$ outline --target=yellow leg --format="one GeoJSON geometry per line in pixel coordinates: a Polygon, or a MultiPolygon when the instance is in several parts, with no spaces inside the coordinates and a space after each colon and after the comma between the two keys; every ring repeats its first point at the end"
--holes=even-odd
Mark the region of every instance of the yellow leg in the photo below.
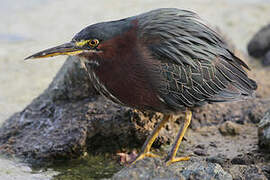
{"type": "Polygon", "coordinates": [[[167,162],[166,163],[167,166],[175,162],[181,161],[185,161],[191,159],[188,157],[179,157],[177,158],[175,157],[182,140],[187,129],[191,121],[192,116],[192,112],[190,110],[186,110],[185,119],[184,125],[182,126],[177,135],[176,140],[173,145],[171,150],[166,159],[167,162]]]}
{"type": "Polygon", "coordinates": [[[132,163],[133,164],[137,161],[143,159],[145,157],[159,157],[159,156],[154,154],[150,152],[151,147],[153,143],[157,137],[159,133],[159,132],[162,128],[169,120],[171,116],[172,115],[164,115],[164,116],[161,122],[157,123],[159,124],[157,125],[152,133],[152,134],[149,135],[142,148],[141,152],[137,157],[132,163]]]}

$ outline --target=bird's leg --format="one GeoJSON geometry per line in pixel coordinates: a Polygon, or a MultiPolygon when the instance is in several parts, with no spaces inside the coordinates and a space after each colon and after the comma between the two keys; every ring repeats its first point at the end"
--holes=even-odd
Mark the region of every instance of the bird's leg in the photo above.
{"type": "Polygon", "coordinates": [[[191,159],[188,157],[176,157],[176,154],[181,143],[185,133],[191,121],[192,116],[192,112],[190,110],[186,110],[185,116],[185,120],[184,125],[182,125],[180,130],[179,131],[177,135],[176,140],[173,145],[171,150],[168,155],[166,159],[166,165],[169,165],[175,162],[181,161],[185,161],[191,159]]]}
{"type": "Polygon", "coordinates": [[[151,147],[153,143],[157,137],[159,133],[159,132],[162,128],[169,120],[171,116],[172,115],[164,115],[164,116],[161,122],[158,123],[158,124],[153,131],[148,137],[146,141],[145,141],[141,151],[140,153],[132,163],[134,164],[135,162],[144,158],[145,157],[159,157],[159,156],[154,154],[150,152],[151,147]]]}

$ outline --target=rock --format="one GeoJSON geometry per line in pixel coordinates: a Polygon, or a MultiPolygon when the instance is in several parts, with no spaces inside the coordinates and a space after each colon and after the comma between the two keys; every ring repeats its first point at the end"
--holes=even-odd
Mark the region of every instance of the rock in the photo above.
{"type": "Polygon", "coordinates": [[[203,144],[199,144],[195,147],[201,149],[205,149],[205,145],[203,144]]]}
{"type": "Polygon", "coordinates": [[[202,126],[217,125],[227,121],[235,122],[238,124],[253,123],[257,122],[261,118],[263,113],[269,108],[269,100],[259,99],[255,98],[245,101],[243,101],[224,103],[208,104],[203,106],[199,108],[193,109],[193,114],[191,123],[190,128],[194,130],[202,126]]]}
{"type": "Polygon", "coordinates": [[[269,102],[270,101],[266,102],[267,106],[263,105],[259,103],[255,103],[251,106],[249,106],[249,109],[245,109],[247,110],[243,112],[249,116],[246,116],[244,117],[248,119],[243,119],[244,122],[249,122],[249,121],[255,124],[259,123],[261,119],[262,119],[265,112],[269,107],[269,102]]]}
{"type": "MultiPolygon", "coordinates": [[[[94,89],[91,83],[86,68],[77,57],[69,57],[50,85],[40,96],[35,99],[21,112],[15,114],[5,121],[0,130],[0,151],[6,154],[21,157],[34,163],[59,159],[68,159],[82,155],[86,151],[95,153],[102,152],[111,152],[114,154],[123,147],[134,148],[141,147],[146,138],[163,116],[159,113],[137,111],[132,109],[115,104],[99,95],[94,89]]],[[[240,120],[244,122],[249,122],[251,117],[257,118],[257,110],[252,107],[263,107],[267,106],[260,100],[254,99],[249,101],[218,104],[209,104],[197,109],[193,109],[193,116],[191,126],[192,130],[202,126],[216,125],[229,120],[233,122],[240,120]]],[[[160,147],[161,144],[168,144],[172,142],[175,135],[179,129],[179,124],[183,123],[183,114],[177,116],[161,130],[159,137],[152,147],[160,147]]]]}
{"type": "Polygon", "coordinates": [[[262,64],[265,66],[270,66],[270,48],[269,50],[265,55],[262,61],[262,64]]]}
{"type": "Polygon", "coordinates": [[[232,136],[239,135],[241,130],[241,125],[239,125],[230,121],[226,121],[226,122],[219,126],[219,130],[222,135],[230,135],[232,136]]]}
{"type": "Polygon", "coordinates": [[[208,162],[220,164],[222,167],[226,166],[229,162],[230,161],[229,158],[228,159],[225,155],[221,154],[217,154],[219,155],[208,157],[206,159],[207,163],[208,162]]]}
{"type": "Polygon", "coordinates": [[[254,158],[253,154],[249,153],[248,154],[246,153],[244,154],[240,154],[235,157],[232,158],[231,161],[232,164],[244,165],[248,165],[253,164],[256,162],[253,160],[257,158],[254,158]]]}
{"type": "Polygon", "coordinates": [[[170,180],[186,180],[190,179],[197,180],[206,180],[210,179],[221,180],[231,180],[232,176],[229,173],[225,172],[219,164],[212,163],[204,161],[201,161],[197,159],[193,158],[189,161],[184,161],[167,166],[165,164],[163,161],[157,158],[146,158],[139,161],[135,164],[125,168],[121,170],[112,177],[112,180],[146,180],[150,179],[159,180],[163,179],[170,180]]]}
{"type": "Polygon", "coordinates": [[[269,152],[270,152],[270,108],[265,114],[263,118],[261,120],[259,124],[258,130],[259,142],[259,147],[269,152]]]}
{"type": "MultiPolygon", "coordinates": [[[[35,163],[57,159],[69,159],[83,154],[86,150],[94,152],[104,151],[107,152],[115,152],[123,146],[128,147],[131,143],[134,147],[140,146],[162,116],[163,115],[157,113],[133,111],[131,109],[117,105],[102,97],[95,91],[90,82],[87,72],[79,60],[75,57],[69,57],[46,91],[35,99],[21,112],[15,114],[6,121],[0,129],[0,150],[6,154],[26,158],[26,160],[35,163]],[[106,150],[102,149],[104,146],[106,150]]],[[[158,140],[156,144],[168,143],[166,141],[171,139],[173,127],[170,132],[165,129],[161,131],[162,136],[158,140]]]]}
{"type": "Polygon", "coordinates": [[[217,148],[217,146],[215,142],[211,142],[210,141],[209,146],[216,148],[217,148]]]}
{"type": "Polygon", "coordinates": [[[208,162],[204,163],[200,162],[196,162],[186,166],[184,164],[185,169],[181,171],[181,174],[187,179],[196,179],[201,180],[214,179],[227,180],[232,179],[231,175],[223,170],[221,166],[218,164],[210,163],[208,162]]]}
{"type": "Polygon", "coordinates": [[[229,172],[233,177],[233,179],[238,180],[267,180],[267,177],[263,174],[262,169],[255,165],[246,166],[248,165],[234,165],[230,167],[229,172]]]}
{"type": "Polygon", "coordinates": [[[196,150],[194,150],[194,154],[198,155],[199,156],[205,156],[209,155],[206,150],[198,149],[196,150]]]}
{"type": "Polygon", "coordinates": [[[270,163],[269,163],[265,165],[264,165],[261,167],[262,171],[267,178],[268,179],[270,179],[270,163]]]}
{"type": "Polygon", "coordinates": [[[251,56],[258,57],[263,57],[270,48],[270,24],[266,26],[265,26],[256,33],[253,37],[248,44],[248,52],[251,56]]]}

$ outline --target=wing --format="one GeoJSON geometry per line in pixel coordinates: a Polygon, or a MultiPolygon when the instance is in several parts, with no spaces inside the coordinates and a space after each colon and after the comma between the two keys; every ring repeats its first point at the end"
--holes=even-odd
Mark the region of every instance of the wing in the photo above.
{"type": "Polygon", "coordinates": [[[167,104],[177,109],[184,107],[191,107],[199,105],[205,102],[228,101],[241,99],[244,97],[252,95],[257,86],[253,80],[249,79],[243,67],[249,69],[247,65],[230,51],[224,40],[215,32],[211,29],[193,12],[175,9],[160,9],[151,12],[144,17],[140,25],[142,29],[140,35],[145,41],[153,57],[162,63],[160,70],[164,79],[162,88],[160,88],[160,95],[167,104]]]}

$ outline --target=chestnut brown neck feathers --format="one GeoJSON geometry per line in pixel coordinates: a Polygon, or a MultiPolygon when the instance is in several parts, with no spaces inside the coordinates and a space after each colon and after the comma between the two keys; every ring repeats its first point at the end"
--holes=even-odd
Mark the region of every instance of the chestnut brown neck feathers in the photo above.
{"type": "Polygon", "coordinates": [[[162,111],[164,105],[160,100],[157,93],[156,81],[160,81],[161,76],[157,75],[151,75],[151,71],[158,68],[161,64],[153,59],[152,59],[144,44],[137,36],[137,24],[134,20],[133,25],[135,26],[126,32],[102,43],[99,48],[101,52],[100,53],[86,54],[82,53],[81,56],[87,59],[94,59],[98,62],[98,66],[92,67],[91,70],[95,79],[102,87],[98,88],[106,88],[104,95],[111,99],[127,106],[157,111],[162,111]],[[113,99],[117,96],[117,100],[113,99]]]}

